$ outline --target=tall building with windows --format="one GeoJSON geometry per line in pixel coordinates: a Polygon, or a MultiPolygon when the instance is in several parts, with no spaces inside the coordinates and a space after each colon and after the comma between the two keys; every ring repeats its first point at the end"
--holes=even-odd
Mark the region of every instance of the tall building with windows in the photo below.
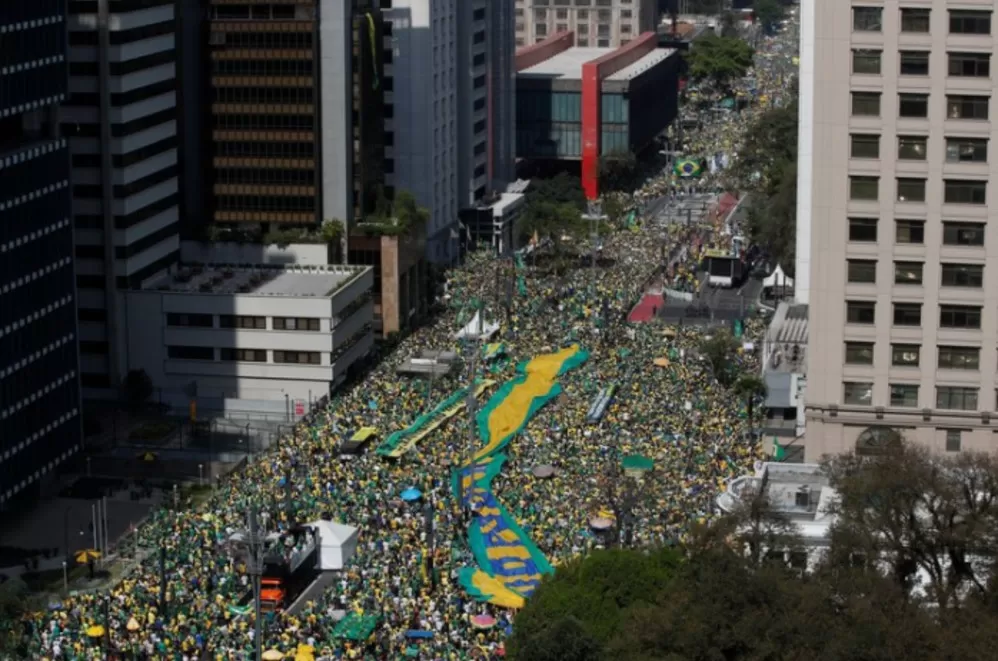
{"type": "Polygon", "coordinates": [[[644,32],[656,30],[659,16],[658,0],[537,0],[516,0],[515,13],[515,42],[517,47],[531,45],[559,32],[571,31],[576,34],[576,46],[583,47],[618,48],[644,32]]]}
{"type": "Polygon", "coordinates": [[[796,273],[798,301],[809,304],[805,461],[839,451],[880,452],[903,436],[939,451],[994,450],[998,429],[998,350],[998,231],[989,222],[988,203],[994,201],[998,161],[988,153],[992,130],[990,108],[995,84],[991,68],[995,43],[992,2],[903,0],[833,2],[806,0],[801,3],[800,128],[796,273]]]}
{"type": "Polygon", "coordinates": [[[15,496],[29,493],[62,462],[81,448],[81,429],[75,288],[73,281],[73,232],[70,214],[70,172],[67,142],[59,133],[58,106],[67,96],[66,7],[64,0],[36,0],[4,4],[0,11],[0,266],[0,510],[15,496]]]}
{"type": "Polygon", "coordinates": [[[179,255],[179,177],[175,0],[69,0],[69,97],[61,110],[62,133],[68,138],[71,153],[73,215],[80,328],[80,365],[84,399],[114,397],[129,366],[125,349],[127,331],[122,290],[139,287],[177,262],[179,255]]]}

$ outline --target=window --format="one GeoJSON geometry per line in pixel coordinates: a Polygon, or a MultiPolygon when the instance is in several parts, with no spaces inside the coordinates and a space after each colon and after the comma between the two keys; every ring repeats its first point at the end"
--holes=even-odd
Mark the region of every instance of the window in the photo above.
{"type": "Polygon", "coordinates": [[[871,284],[875,283],[876,277],[876,268],[877,262],[874,260],[867,260],[849,259],[847,265],[847,281],[850,283],[867,283],[871,284]]]}
{"type": "Polygon", "coordinates": [[[899,117],[906,118],[927,118],[929,94],[901,93],[898,95],[899,101],[899,117]]]}
{"type": "Polygon", "coordinates": [[[881,93],[877,92],[851,92],[852,108],[852,116],[867,116],[878,117],[880,114],[880,105],[881,93]]]}
{"type": "Polygon", "coordinates": [[[976,306],[950,305],[940,305],[940,326],[944,328],[963,329],[980,329],[981,325],[981,308],[976,306]]]}
{"type": "Polygon", "coordinates": [[[891,353],[892,357],[891,362],[892,366],[903,367],[919,367],[919,362],[920,346],[908,344],[891,344],[891,353]]]}
{"type": "Polygon", "coordinates": [[[865,342],[845,342],[845,363],[856,365],[872,365],[874,361],[874,344],[865,342]]]}
{"type": "Polygon", "coordinates": [[[954,246],[984,246],[984,241],[985,223],[978,223],[943,221],[943,244],[954,246]]]}
{"type": "Polygon", "coordinates": [[[922,305],[919,303],[894,303],[893,310],[893,326],[921,326],[921,309],[922,305]]]}
{"type": "Polygon", "coordinates": [[[923,76],[929,75],[929,57],[930,53],[927,51],[900,51],[900,75],[923,76]]]}
{"type": "Polygon", "coordinates": [[[978,389],[971,387],[945,386],[938,386],[936,390],[936,408],[940,409],[976,411],[978,407],[978,389]]]}
{"type": "Polygon", "coordinates": [[[214,349],[210,347],[186,346],[167,346],[168,358],[176,360],[214,360],[214,349]]]}
{"type": "Polygon", "coordinates": [[[260,349],[228,349],[224,348],[220,350],[220,360],[230,362],[267,362],[267,351],[260,349]]]}
{"type": "Polygon", "coordinates": [[[320,331],[320,320],[316,318],[296,318],[273,317],[273,330],[296,331],[320,331]]]}
{"type": "Polygon", "coordinates": [[[921,220],[896,220],[895,242],[899,244],[915,244],[920,245],[924,243],[924,226],[925,222],[921,220]]]}
{"type": "Polygon", "coordinates": [[[979,348],[975,347],[947,346],[938,346],[938,361],[937,365],[939,369],[979,370],[979,348]]]}
{"type": "Polygon", "coordinates": [[[924,136],[898,136],[898,160],[917,160],[922,161],[926,159],[927,143],[927,138],[924,136]]]}
{"type": "Polygon", "coordinates": [[[990,77],[990,53],[948,53],[948,75],[956,77],[990,77]]]}
{"type": "Polygon", "coordinates": [[[983,96],[955,95],[947,95],[947,119],[956,119],[987,120],[989,116],[989,97],[983,96]]]}
{"type": "Polygon", "coordinates": [[[945,430],[945,448],[947,452],[960,452],[961,448],[962,430],[952,430],[945,430]]]}
{"type": "Polygon", "coordinates": [[[919,386],[914,384],[890,384],[889,388],[890,392],[890,406],[897,407],[916,408],[918,405],[918,394],[919,386]]]}
{"type": "Polygon", "coordinates": [[[852,54],[852,70],[853,74],[868,75],[879,75],[881,72],[881,63],[882,53],[880,50],[868,49],[853,49],[852,54]]]}
{"type": "Polygon", "coordinates": [[[856,324],[875,324],[875,302],[871,301],[846,301],[847,311],[847,323],[856,324]]]}
{"type": "Polygon", "coordinates": [[[986,163],[988,159],[988,140],[983,138],[947,138],[946,143],[946,162],[959,162],[986,163]]]}
{"type": "Polygon", "coordinates": [[[219,320],[219,324],[221,328],[256,329],[267,329],[266,317],[262,316],[228,315],[220,315],[219,320]]]}
{"type": "Polygon", "coordinates": [[[846,404],[868,406],[872,405],[872,398],[873,384],[869,382],[843,382],[843,402],[846,404]]]}
{"type": "Polygon", "coordinates": [[[925,192],[926,180],[918,178],[897,178],[896,183],[897,192],[896,197],[897,202],[925,202],[925,192]]]}
{"type": "Polygon", "coordinates": [[[873,134],[851,134],[851,158],[870,158],[874,159],[879,158],[879,144],[880,136],[873,134]]]}
{"type": "Polygon", "coordinates": [[[167,313],[167,325],[178,327],[198,327],[209,328],[213,326],[213,315],[209,314],[195,314],[167,313]]]}
{"type": "Polygon", "coordinates": [[[980,10],[949,10],[949,29],[951,34],[966,34],[991,35],[991,12],[980,10]]]}
{"type": "Polygon", "coordinates": [[[987,181],[962,180],[944,180],[944,202],[948,204],[965,204],[982,205],[986,204],[986,197],[987,181]]]}
{"type": "Polygon", "coordinates": [[[880,32],[882,29],[882,7],[853,7],[853,30],[867,32],[880,32]]]}
{"type": "Polygon", "coordinates": [[[942,266],[942,277],[941,282],[942,286],[970,288],[981,288],[983,285],[983,265],[977,264],[960,264],[944,263],[942,266]]]}
{"type": "Polygon", "coordinates": [[[283,351],[275,350],[273,353],[275,363],[288,364],[313,364],[317,365],[321,363],[320,352],[294,351],[283,351]]]}
{"type": "Polygon", "coordinates": [[[924,8],[901,8],[901,33],[928,33],[930,26],[930,9],[924,8]]]}
{"type": "Polygon", "coordinates": [[[849,218],[849,241],[854,242],[877,242],[877,219],[873,218],[849,218]]]}
{"type": "Polygon", "coordinates": [[[894,261],[894,283],[901,285],[921,285],[923,280],[923,265],[921,262],[899,261],[894,261]]]}
{"type": "Polygon", "coordinates": [[[878,187],[879,181],[878,177],[866,176],[850,176],[850,199],[854,200],[869,201],[878,201],[878,187]]]}

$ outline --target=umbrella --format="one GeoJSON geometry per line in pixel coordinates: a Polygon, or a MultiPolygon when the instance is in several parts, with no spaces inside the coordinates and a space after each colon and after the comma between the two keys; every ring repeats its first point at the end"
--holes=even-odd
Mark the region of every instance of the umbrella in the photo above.
{"type": "Polygon", "coordinates": [[[532,470],[533,475],[538,478],[549,478],[553,476],[556,472],[554,467],[548,464],[534,466],[532,470]]]}
{"type": "Polygon", "coordinates": [[[49,610],[53,610],[53,611],[62,609],[63,605],[61,602],[52,602],[48,604],[48,606],[49,610]]]}
{"type": "Polygon", "coordinates": [[[633,454],[624,457],[622,463],[624,469],[632,471],[644,471],[651,470],[654,466],[654,460],[648,457],[638,454],[633,454]]]}
{"type": "Polygon", "coordinates": [[[276,649],[270,649],[263,652],[262,655],[262,659],[265,661],[281,661],[284,657],[283,653],[276,649]]]}
{"type": "Polygon", "coordinates": [[[82,564],[86,564],[95,560],[101,557],[101,553],[94,549],[84,549],[76,553],[75,558],[76,562],[82,564]]]}
{"type": "Polygon", "coordinates": [[[153,452],[143,452],[138,455],[139,459],[146,462],[154,462],[157,458],[157,454],[153,452]]]}
{"type": "Polygon", "coordinates": [[[409,487],[401,492],[401,497],[403,501],[410,502],[417,500],[421,497],[422,494],[420,490],[414,487],[409,487]]]}
{"type": "Polygon", "coordinates": [[[606,530],[613,526],[613,520],[609,518],[603,517],[592,517],[590,520],[590,526],[595,530],[606,530]]]}
{"type": "Polygon", "coordinates": [[[140,629],[140,625],[135,617],[131,617],[128,621],[126,625],[126,629],[130,632],[134,632],[140,629]]]}
{"type": "Polygon", "coordinates": [[[489,615],[483,615],[472,616],[471,621],[472,626],[477,629],[489,629],[495,626],[497,622],[495,618],[489,615]]]}
{"type": "Polygon", "coordinates": [[[104,635],[106,629],[101,625],[91,625],[86,631],[86,636],[93,638],[98,638],[104,635]]]}
{"type": "Polygon", "coordinates": [[[653,362],[655,366],[662,367],[668,367],[670,364],[669,358],[661,357],[659,358],[655,358],[653,362]]]}

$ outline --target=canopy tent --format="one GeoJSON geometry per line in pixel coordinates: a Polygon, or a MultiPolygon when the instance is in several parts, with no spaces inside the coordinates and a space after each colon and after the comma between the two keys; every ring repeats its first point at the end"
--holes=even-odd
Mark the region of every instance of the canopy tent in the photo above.
{"type": "Polygon", "coordinates": [[[763,280],[763,288],[772,288],[778,286],[794,287],[794,280],[785,274],[781,266],[777,265],[773,272],[763,280]]]}
{"type": "Polygon", "coordinates": [[[455,335],[455,339],[470,339],[483,341],[487,341],[499,331],[500,324],[496,322],[491,322],[483,321],[480,309],[474,315],[470,322],[455,335]]]}
{"type": "Polygon", "coordinates": [[[320,548],[319,561],[319,569],[324,571],[335,570],[341,570],[351,559],[355,553],[358,541],[358,528],[338,523],[322,520],[308,524],[318,530],[320,548]]]}

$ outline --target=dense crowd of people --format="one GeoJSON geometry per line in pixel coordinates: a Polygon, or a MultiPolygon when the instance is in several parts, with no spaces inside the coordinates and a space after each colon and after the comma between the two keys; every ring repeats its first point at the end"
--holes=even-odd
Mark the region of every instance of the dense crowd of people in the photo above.
{"type": "MultiPolygon", "coordinates": [[[[450,474],[479,442],[463,412],[395,461],[369,451],[344,459],[338,445],[361,427],[373,427],[383,437],[406,426],[477,376],[501,382],[513,376],[516,363],[575,342],[591,352],[588,362],[560,378],[565,393],[539,412],[508,449],[509,459],[492,488],[541,551],[556,565],[594,548],[624,540],[592,529],[591,516],[618,506],[621,458],[637,453],[654,461],[654,469],[641,480],[625,542],[638,545],[681,542],[693,525],[712,517],[712,499],[727,480],[748,470],[763,454],[745,419],[745,404],[721,386],[698,352],[705,335],[717,329],[626,324],[625,318],[664,258],[679,242],[701,241],[709,230],[655,225],[642,218],[634,229],[605,236],[597,265],[580,262],[570,270],[550,268],[548,251],[573,246],[540,247],[515,264],[478,252],[449,275],[446,302],[450,309],[400,342],[363,380],[337,393],[271,449],[219,484],[211,498],[199,508],[160,510],[138,533],[150,556],[110,592],[82,593],[64,599],[25,623],[25,652],[32,659],[105,659],[109,657],[171,659],[251,659],[254,647],[254,615],[243,608],[250,585],[244,558],[233,550],[232,535],[245,528],[248,509],[259,508],[266,530],[279,531],[322,518],[360,528],[357,553],[325,592],[295,614],[278,613],[265,620],[263,650],[276,649],[292,658],[299,645],[311,646],[315,658],[452,660],[497,657],[515,614],[468,598],[457,581],[457,571],[475,564],[464,536],[468,523],[450,493],[450,474]],[[429,380],[399,376],[400,363],[422,349],[456,349],[465,360],[458,373],[429,380]],[[488,361],[481,357],[481,345],[454,339],[475,312],[499,323],[503,353],[488,361]],[[378,622],[369,640],[353,641],[332,635],[338,621],[347,614],[375,615],[378,622]],[[599,422],[587,422],[587,412],[599,391],[615,384],[616,397],[599,422]],[[414,486],[423,496],[414,503],[403,500],[400,493],[414,486]],[[553,466],[552,477],[535,477],[537,466],[553,466]],[[472,618],[485,613],[495,619],[482,627],[472,618]],[[92,626],[107,627],[104,635],[87,634],[92,626]],[[504,284],[515,277],[526,289],[504,284]]],[[[743,119],[708,113],[699,132],[686,135],[690,152],[734,151],[743,119]]],[[[771,40],[753,72],[755,96],[779,94],[767,63],[791,53],[771,40]]],[[[669,195],[682,184],[667,170],[635,194],[636,201],[669,195]]],[[[733,369],[757,370],[754,353],[740,349],[731,356],[733,369]]],[[[744,331],[749,338],[761,335],[762,322],[750,318],[744,331]]],[[[697,186],[710,191],[718,184],[707,174],[697,186]]],[[[684,255],[683,278],[696,268],[684,255]]]]}

